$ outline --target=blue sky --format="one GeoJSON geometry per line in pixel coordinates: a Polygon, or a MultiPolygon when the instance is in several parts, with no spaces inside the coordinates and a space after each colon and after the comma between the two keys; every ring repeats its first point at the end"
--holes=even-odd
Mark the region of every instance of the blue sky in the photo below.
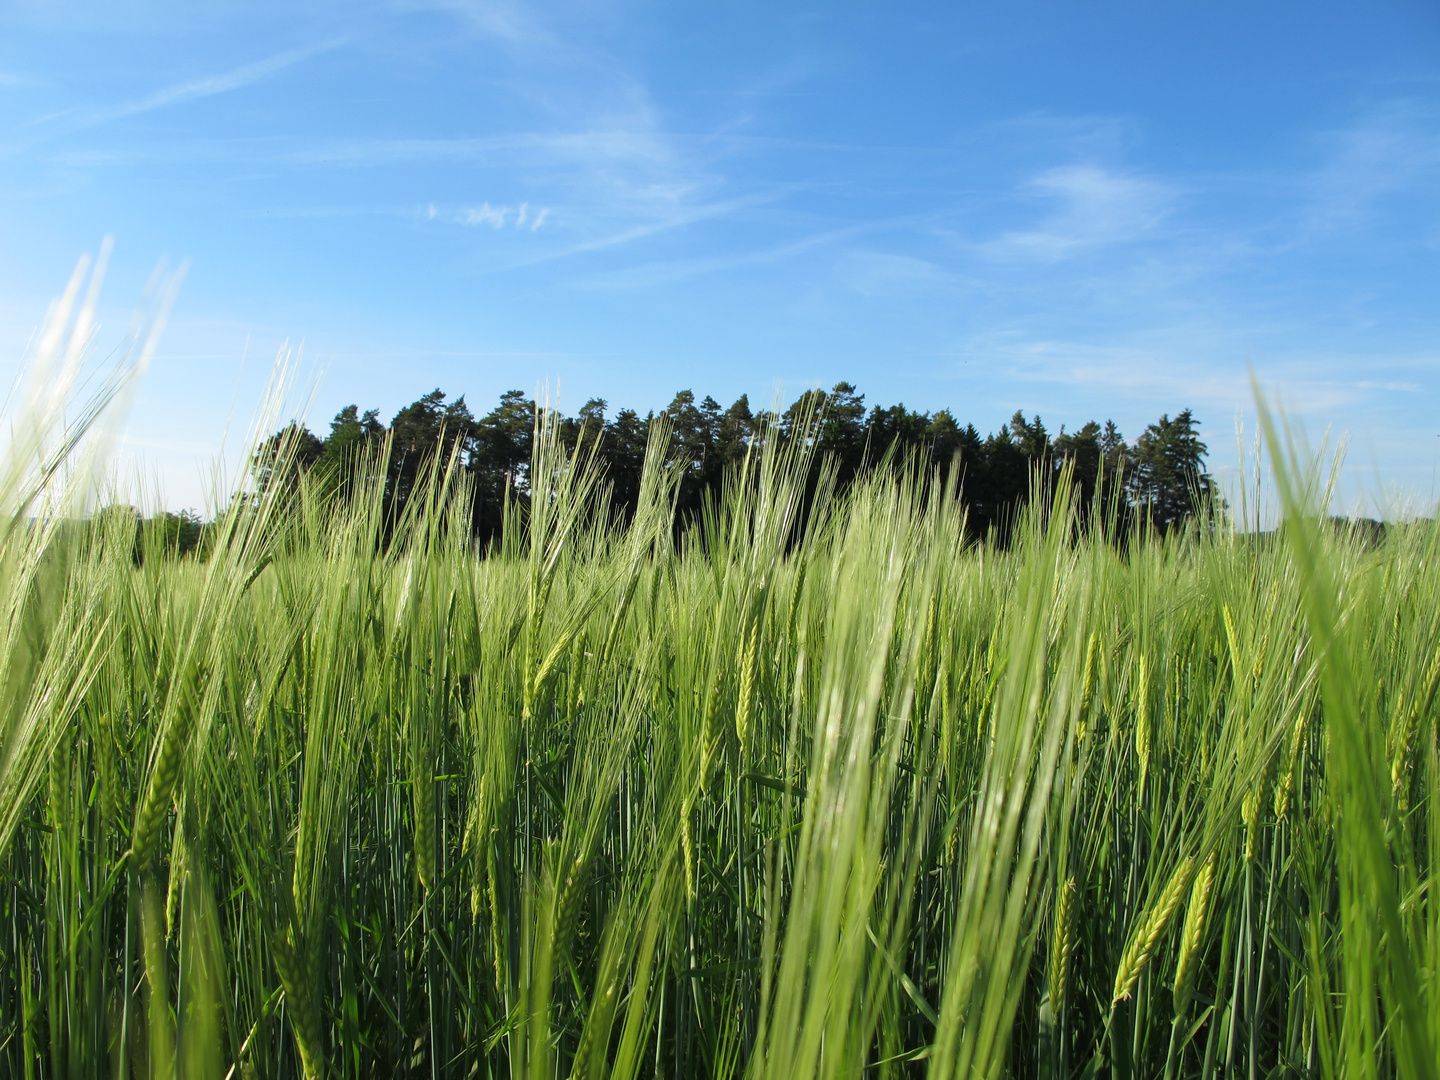
{"type": "Polygon", "coordinates": [[[0,360],[12,368],[80,253],[116,236],[99,353],[117,342],[159,257],[192,263],[160,351],[132,409],[126,453],[143,456],[173,506],[201,503],[203,467],[254,408],[275,355],[287,340],[322,377],[309,417],[318,430],[349,401],[390,413],[437,385],[486,412],[502,390],[558,383],[565,408],[598,394],[617,407],[662,408],[677,389],[755,401],[849,378],[875,403],[944,408],[990,431],[1021,407],[1057,429],[1112,417],[1131,438],[1161,413],[1195,408],[1221,471],[1234,465],[1236,411],[1251,412],[1250,368],[1317,437],[1328,427],[1351,435],[1345,497],[1396,491],[1430,501],[1440,452],[1440,259],[1440,5],[1416,2],[856,3],[437,2],[11,2],[0,8],[0,360]]]}

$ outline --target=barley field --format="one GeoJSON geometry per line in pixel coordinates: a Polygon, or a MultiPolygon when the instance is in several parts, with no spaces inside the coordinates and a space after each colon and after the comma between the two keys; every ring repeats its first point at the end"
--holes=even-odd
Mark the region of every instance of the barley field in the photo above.
{"type": "Polygon", "coordinates": [[[469,536],[464,475],[436,461],[400,520],[386,520],[380,486],[362,461],[341,491],[308,482],[234,498],[200,559],[135,544],[134,518],[120,511],[81,516],[58,492],[76,448],[14,445],[7,461],[0,606],[0,1072],[15,1078],[930,1077],[1435,1077],[1440,1029],[1436,688],[1440,681],[1440,533],[1424,522],[1364,535],[1322,519],[1320,474],[1276,431],[1269,432],[1283,529],[1243,529],[1244,507],[1170,536],[1106,534],[1103,506],[1084,516],[1065,484],[1027,512],[1007,550],[965,542],[958,501],[918,462],[891,463],[841,494],[830,493],[802,442],[759,441],[702,520],[676,531],[673,475],[656,430],[634,519],[607,514],[605,477],[581,448],[569,453],[541,417],[526,502],[514,501],[500,547],[479,552],[469,536]]]}

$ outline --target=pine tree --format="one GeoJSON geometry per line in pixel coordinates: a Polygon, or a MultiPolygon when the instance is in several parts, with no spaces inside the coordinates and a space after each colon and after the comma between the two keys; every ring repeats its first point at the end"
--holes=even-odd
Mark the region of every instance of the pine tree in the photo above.
{"type": "Polygon", "coordinates": [[[1138,514],[1163,532],[1173,528],[1186,518],[1198,514],[1211,504],[1214,495],[1213,482],[1204,468],[1208,447],[1200,440],[1196,422],[1191,410],[1185,409],[1172,420],[1164,414],[1157,423],[1151,424],[1136,442],[1132,452],[1128,488],[1132,502],[1138,514]]]}

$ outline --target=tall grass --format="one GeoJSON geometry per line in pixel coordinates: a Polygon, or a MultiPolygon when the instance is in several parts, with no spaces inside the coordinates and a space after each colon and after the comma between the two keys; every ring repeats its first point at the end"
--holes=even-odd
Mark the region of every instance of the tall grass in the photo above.
{"type": "Polygon", "coordinates": [[[11,459],[0,575],[4,751],[0,808],[0,1070],[14,1077],[992,1077],[1433,1077],[1440,1029],[1440,910],[1431,893],[1440,854],[1436,689],[1440,682],[1440,536],[1429,524],[1389,530],[1379,547],[1323,523],[1315,473],[1271,431],[1286,531],[1267,537],[1220,527],[1125,542],[1082,530],[1069,486],[1029,512],[1009,551],[965,545],[959,503],[918,464],[894,464],[835,496],[800,443],[761,439],[701,522],[675,538],[676,476],[656,427],[638,512],[618,522],[589,448],[567,452],[541,418],[527,505],[513,504],[502,547],[482,553],[468,540],[466,479],[454,462],[434,462],[399,521],[386,521],[381,469],[360,467],[342,499],[316,481],[235,499],[204,561],[133,549],[122,517],[103,515],[81,530],[50,474],[11,459]]]}

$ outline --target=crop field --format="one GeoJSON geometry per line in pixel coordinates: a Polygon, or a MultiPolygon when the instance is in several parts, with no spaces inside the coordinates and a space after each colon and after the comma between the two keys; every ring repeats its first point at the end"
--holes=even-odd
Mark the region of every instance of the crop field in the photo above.
{"type": "Polygon", "coordinates": [[[1440,679],[1440,533],[1423,523],[1362,536],[1305,511],[1322,497],[1314,470],[1275,441],[1284,529],[1261,535],[1228,521],[1160,536],[1106,537],[1101,507],[1083,518],[1065,484],[1029,510],[1007,549],[965,543],[959,503],[918,464],[880,469],[837,496],[800,443],[759,442],[702,521],[676,532],[673,477],[654,438],[634,519],[607,514],[604,475],[540,424],[526,502],[514,502],[500,547],[478,552],[467,529],[465,477],[437,462],[396,521],[362,461],[341,492],[303,483],[234,500],[199,558],[136,544],[133,517],[113,511],[79,522],[12,486],[0,565],[3,749],[0,808],[0,1072],[12,1077],[1047,1077],[1435,1077],[1440,1029],[1436,687],[1440,679]]]}

